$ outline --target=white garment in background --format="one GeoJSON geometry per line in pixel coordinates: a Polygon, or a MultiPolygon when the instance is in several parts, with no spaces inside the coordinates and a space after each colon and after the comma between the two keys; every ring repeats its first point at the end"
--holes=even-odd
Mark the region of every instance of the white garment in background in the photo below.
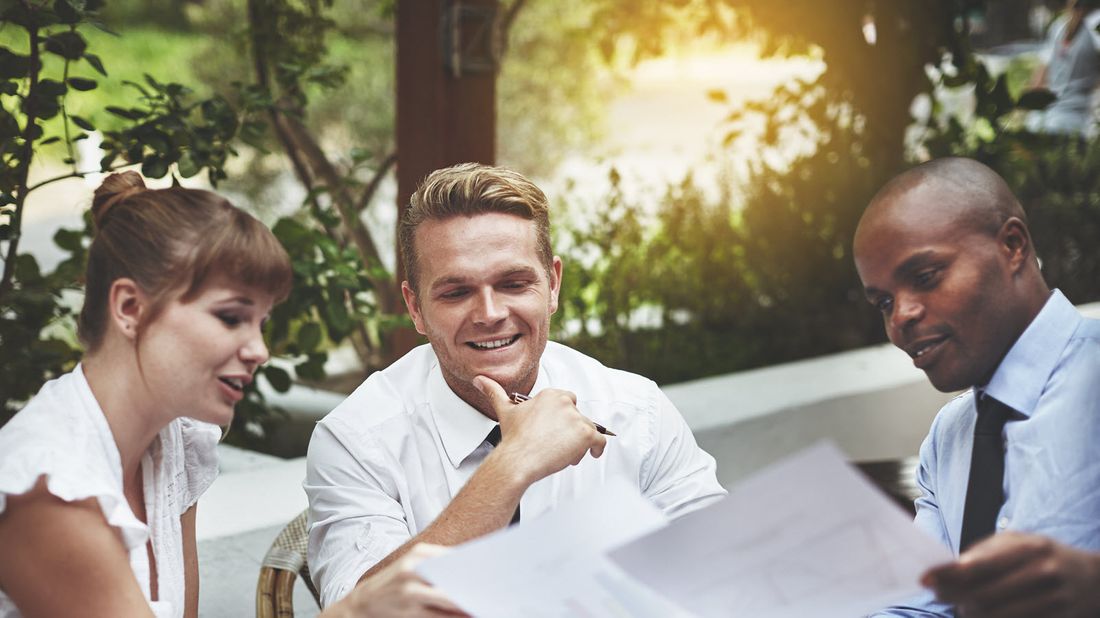
{"type": "Polygon", "coordinates": [[[1046,85],[1057,97],[1056,101],[1043,111],[1031,114],[1028,119],[1028,129],[1038,132],[1062,134],[1091,134],[1094,128],[1095,91],[1100,81],[1100,34],[1095,30],[1100,23],[1100,10],[1094,10],[1085,16],[1077,32],[1068,45],[1063,43],[1069,19],[1068,15],[1060,16],[1051,26],[1045,47],[1041,53],[1041,59],[1046,65],[1046,85]]]}
{"type": "MultiPolygon", "coordinates": [[[[0,430],[0,514],[5,510],[8,496],[25,494],[44,474],[49,492],[67,502],[96,498],[107,523],[117,529],[128,552],[132,571],[147,601],[150,597],[149,565],[146,543],[151,540],[157,563],[158,601],[149,603],[158,618],[183,617],[185,593],[181,517],[217,477],[217,446],[221,430],[216,426],[186,418],[176,419],[163,429],[141,461],[148,526],[137,520],[124,496],[120,455],[107,422],[79,365],[72,372],[47,383],[22,411],[0,430]]],[[[15,618],[22,615],[4,591],[0,589],[0,618],[15,618]]]]}
{"type": "MultiPolygon", "coordinates": [[[[374,373],[341,404],[318,424],[310,442],[305,487],[310,503],[309,565],[325,606],[347,595],[366,570],[426,528],[451,501],[491,451],[485,437],[496,424],[457,396],[446,384],[430,344],[414,349],[385,370],[374,373]]],[[[622,478],[673,519],[711,503],[726,494],[716,480],[714,459],[699,448],[682,416],[654,382],[638,375],[612,369],[572,349],[550,341],[543,355],[532,395],[551,387],[575,392],[580,412],[616,433],[599,459],[587,456],[579,463],[532,484],[521,498],[521,516],[525,521],[603,485],[607,478],[622,478]]]]}

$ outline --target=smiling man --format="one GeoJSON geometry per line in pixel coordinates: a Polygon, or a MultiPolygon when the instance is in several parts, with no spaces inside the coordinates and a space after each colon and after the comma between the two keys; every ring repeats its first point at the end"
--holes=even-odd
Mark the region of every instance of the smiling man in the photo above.
{"type": "Polygon", "coordinates": [[[626,479],[672,518],[702,507],[725,494],[716,481],[714,459],[700,450],[680,414],[651,380],[605,367],[590,357],[548,340],[551,315],[557,310],[563,262],[551,251],[547,199],[535,185],[514,171],[465,163],[430,174],[415,193],[398,229],[407,280],[401,286],[410,316],[430,344],[416,348],[388,368],[373,375],[318,425],[310,444],[305,486],[310,502],[309,564],[325,604],[334,602],[420,542],[452,546],[539,514],[597,488],[612,476],[626,479]],[[513,404],[513,392],[531,399],[513,404]],[[604,436],[595,422],[617,434],[604,436]]]}
{"type": "Polygon", "coordinates": [[[968,390],[941,409],[921,449],[917,479],[924,493],[917,501],[916,524],[956,551],[959,560],[928,572],[922,582],[932,590],[924,597],[881,616],[955,616],[958,609],[967,617],[1048,616],[1100,616],[1100,522],[1100,369],[1100,321],[1083,318],[1059,291],[1051,291],[1042,277],[1023,211],[1003,180],[989,168],[970,159],[950,158],[925,163],[892,180],[872,199],[857,228],[854,247],[855,262],[869,301],[881,311],[889,340],[907,353],[940,391],[968,390]]]}

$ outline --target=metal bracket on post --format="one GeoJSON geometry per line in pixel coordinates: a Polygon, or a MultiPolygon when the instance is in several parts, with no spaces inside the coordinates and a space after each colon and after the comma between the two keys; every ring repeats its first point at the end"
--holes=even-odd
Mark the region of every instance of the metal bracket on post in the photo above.
{"type": "Polygon", "coordinates": [[[445,8],[441,33],[443,41],[444,62],[452,77],[459,78],[467,74],[494,72],[499,68],[500,49],[499,32],[496,6],[469,5],[460,0],[454,0],[445,8]]]}

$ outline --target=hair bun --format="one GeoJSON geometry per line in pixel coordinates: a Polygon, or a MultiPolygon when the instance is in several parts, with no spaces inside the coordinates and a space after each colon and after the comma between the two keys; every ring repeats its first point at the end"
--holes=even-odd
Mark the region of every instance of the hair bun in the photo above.
{"type": "Polygon", "coordinates": [[[129,170],[109,175],[94,192],[91,210],[96,228],[100,228],[105,217],[112,207],[128,197],[146,190],[146,186],[142,177],[139,173],[129,170]]]}

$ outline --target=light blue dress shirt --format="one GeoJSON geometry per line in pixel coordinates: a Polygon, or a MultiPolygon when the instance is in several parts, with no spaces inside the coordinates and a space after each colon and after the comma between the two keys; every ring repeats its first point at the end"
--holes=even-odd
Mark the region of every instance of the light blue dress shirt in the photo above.
{"type": "MultiPolygon", "coordinates": [[[[1085,319],[1057,289],[1008,353],[983,391],[1015,411],[1005,426],[1005,459],[1004,490],[1006,498],[997,518],[996,529],[1041,534],[1077,548],[1100,551],[1100,320],[1085,319]]],[[[976,409],[973,389],[950,401],[938,414],[920,450],[920,465],[916,476],[924,495],[916,500],[916,525],[957,552],[968,482],[976,409]]],[[[936,602],[930,592],[906,604],[875,615],[900,617],[955,616],[954,608],[936,602]]]]}

